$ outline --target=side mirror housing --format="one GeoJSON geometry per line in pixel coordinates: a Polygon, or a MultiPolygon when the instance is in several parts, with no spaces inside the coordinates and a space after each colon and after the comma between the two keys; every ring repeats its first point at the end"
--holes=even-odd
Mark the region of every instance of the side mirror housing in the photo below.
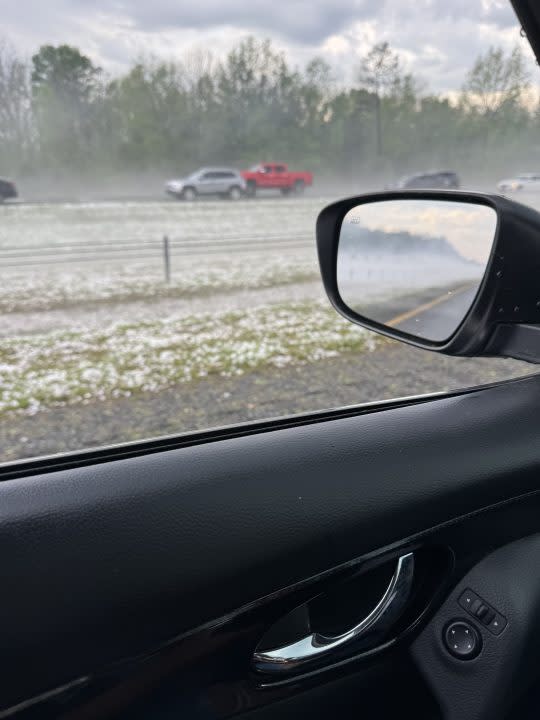
{"type": "Polygon", "coordinates": [[[392,191],[350,198],[331,204],[320,213],[317,222],[317,247],[324,286],[331,303],[346,318],[369,329],[413,345],[449,355],[468,356],[503,356],[540,363],[540,214],[531,208],[499,196],[452,191],[392,191]]]}

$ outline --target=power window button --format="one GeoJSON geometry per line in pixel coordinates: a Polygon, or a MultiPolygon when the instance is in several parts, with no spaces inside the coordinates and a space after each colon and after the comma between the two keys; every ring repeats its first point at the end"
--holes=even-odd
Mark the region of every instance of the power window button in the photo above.
{"type": "Polygon", "coordinates": [[[460,596],[458,601],[460,606],[468,612],[475,614],[476,609],[481,605],[481,601],[477,594],[471,590],[467,589],[460,596]]]}
{"type": "Polygon", "coordinates": [[[495,635],[500,635],[505,628],[507,623],[506,619],[499,613],[494,613],[494,616],[486,627],[495,635]]]}
{"type": "Polygon", "coordinates": [[[483,603],[481,603],[478,608],[474,612],[475,615],[484,625],[489,626],[494,619],[496,614],[490,607],[483,603]]]}

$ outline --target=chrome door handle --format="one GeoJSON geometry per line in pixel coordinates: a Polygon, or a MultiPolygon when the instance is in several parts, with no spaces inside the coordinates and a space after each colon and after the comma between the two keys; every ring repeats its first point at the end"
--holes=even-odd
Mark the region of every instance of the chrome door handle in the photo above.
{"type": "Polygon", "coordinates": [[[341,648],[352,641],[380,637],[386,633],[402,613],[411,593],[414,571],[414,556],[412,552],[399,557],[395,570],[388,586],[382,597],[372,611],[356,625],[346,632],[337,636],[327,636],[315,633],[281,648],[254,652],[253,663],[256,670],[269,673],[285,673],[307,665],[341,648]]]}

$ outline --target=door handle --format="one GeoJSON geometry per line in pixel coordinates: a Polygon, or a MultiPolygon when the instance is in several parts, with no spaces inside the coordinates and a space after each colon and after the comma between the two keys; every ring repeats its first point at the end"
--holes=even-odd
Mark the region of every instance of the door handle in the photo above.
{"type": "Polygon", "coordinates": [[[414,553],[409,553],[400,557],[386,591],[371,612],[356,625],[338,636],[328,636],[317,633],[313,633],[299,640],[280,648],[255,652],[253,656],[253,664],[256,670],[267,673],[286,673],[309,665],[342,648],[353,641],[357,642],[369,639],[374,640],[385,635],[403,612],[411,593],[414,571],[414,553]]]}

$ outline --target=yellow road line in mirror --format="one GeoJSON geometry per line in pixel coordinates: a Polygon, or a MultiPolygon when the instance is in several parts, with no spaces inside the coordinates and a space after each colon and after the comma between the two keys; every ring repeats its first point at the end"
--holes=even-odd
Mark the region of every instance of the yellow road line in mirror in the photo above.
{"type": "Polygon", "coordinates": [[[464,292],[474,286],[474,284],[468,284],[461,287],[450,293],[448,292],[412,310],[403,313],[396,316],[384,324],[391,327],[395,326],[428,310],[437,305],[454,297],[458,294],[464,292]]]}

